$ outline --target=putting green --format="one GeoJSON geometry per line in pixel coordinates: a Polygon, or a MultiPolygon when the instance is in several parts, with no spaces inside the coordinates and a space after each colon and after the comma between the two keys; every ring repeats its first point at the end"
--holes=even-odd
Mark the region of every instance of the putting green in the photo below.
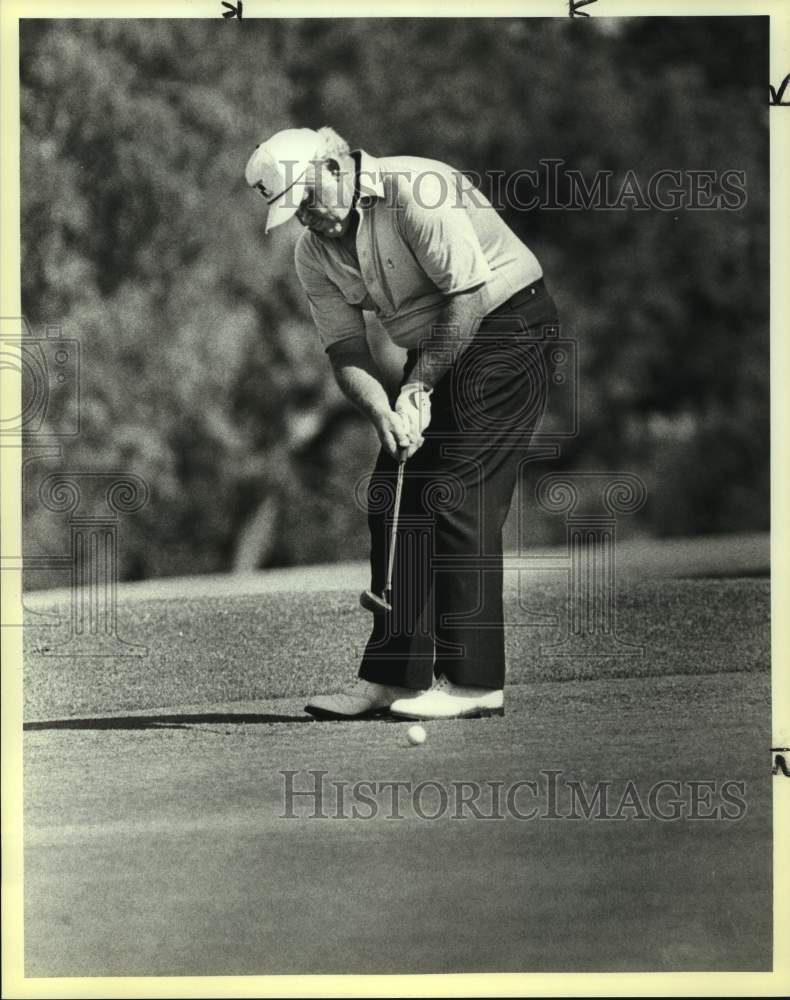
{"type": "Polygon", "coordinates": [[[332,688],[348,676],[353,644],[363,640],[367,620],[348,592],[129,602],[120,608],[119,632],[127,641],[149,644],[147,658],[72,661],[39,653],[42,630],[30,630],[26,670],[26,967],[28,976],[581,970],[756,970],[771,965],[771,818],[769,637],[767,580],[662,580],[628,586],[618,604],[620,638],[644,646],[644,656],[569,660],[540,654],[540,646],[560,638],[560,625],[528,626],[531,615],[557,613],[557,591],[548,584],[508,598],[510,674],[505,719],[428,723],[425,746],[410,746],[402,722],[322,723],[303,721],[303,694],[332,688]],[[525,781],[502,818],[485,818],[457,805],[461,782],[478,782],[484,813],[497,783],[506,791],[525,781]],[[573,781],[588,796],[608,782],[609,807],[600,818],[571,815],[573,781]],[[653,805],[667,812],[667,788],[651,807],[650,792],[659,781],[675,781],[683,816],[662,820],[653,805]],[[288,799],[288,789],[308,791],[316,768],[326,773],[322,817],[311,817],[316,795],[288,799]],[[354,784],[374,783],[373,805],[352,816],[354,784]],[[559,790],[554,817],[521,818],[533,805],[546,814],[551,780],[559,790]],[[399,817],[392,817],[386,783],[401,782],[399,817]],[[737,803],[724,816],[726,782],[737,803]]]}

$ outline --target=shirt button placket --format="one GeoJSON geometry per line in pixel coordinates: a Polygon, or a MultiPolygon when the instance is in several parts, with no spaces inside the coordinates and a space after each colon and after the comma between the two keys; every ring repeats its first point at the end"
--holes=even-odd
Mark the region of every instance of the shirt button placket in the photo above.
{"type": "Polygon", "coordinates": [[[357,237],[357,252],[362,276],[371,298],[381,306],[386,301],[386,297],[376,277],[376,272],[372,262],[372,254],[370,249],[368,229],[370,224],[365,211],[360,211],[360,222],[357,237]]]}
{"type": "Polygon", "coordinates": [[[363,278],[369,289],[372,289],[375,285],[375,279],[374,270],[371,263],[371,255],[364,243],[357,247],[361,270],[363,278]]]}

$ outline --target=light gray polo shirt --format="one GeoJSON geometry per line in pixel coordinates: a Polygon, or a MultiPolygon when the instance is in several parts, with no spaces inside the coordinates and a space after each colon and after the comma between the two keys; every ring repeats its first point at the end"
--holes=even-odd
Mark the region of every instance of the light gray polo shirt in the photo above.
{"type": "Polygon", "coordinates": [[[324,347],[351,337],[366,337],[362,310],[374,311],[390,338],[398,347],[413,348],[428,334],[448,295],[482,286],[485,315],[502,304],[517,291],[543,276],[536,256],[517,238],[482,193],[461,173],[440,161],[404,156],[374,158],[360,150],[359,198],[356,205],[360,218],[356,239],[358,266],[351,251],[340,242],[305,229],[297,242],[295,256],[297,273],[308,299],[311,313],[324,347]]]}

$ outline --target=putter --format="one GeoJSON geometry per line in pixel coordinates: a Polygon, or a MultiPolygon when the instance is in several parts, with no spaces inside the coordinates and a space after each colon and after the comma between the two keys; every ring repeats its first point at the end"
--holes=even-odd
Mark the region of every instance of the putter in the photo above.
{"type": "Polygon", "coordinates": [[[383,610],[392,611],[391,597],[397,532],[402,492],[407,449],[400,449],[399,460],[392,526],[390,538],[387,575],[385,589],[381,596],[374,593],[370,590],[365,590],[360,596],[360,604],[364,609],[375,612],[383,610]]]}

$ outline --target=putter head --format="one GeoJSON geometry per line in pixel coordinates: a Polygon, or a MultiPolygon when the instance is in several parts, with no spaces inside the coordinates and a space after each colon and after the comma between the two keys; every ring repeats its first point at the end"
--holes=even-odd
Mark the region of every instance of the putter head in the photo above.
{"type": "Polygon", "coordinates": [[[375,613],[383,611],[391,611],[393,607],[384,598],[377,595],[369,590],[365,590],[360,594],[359,603],[362,608],[375,613]]]}

